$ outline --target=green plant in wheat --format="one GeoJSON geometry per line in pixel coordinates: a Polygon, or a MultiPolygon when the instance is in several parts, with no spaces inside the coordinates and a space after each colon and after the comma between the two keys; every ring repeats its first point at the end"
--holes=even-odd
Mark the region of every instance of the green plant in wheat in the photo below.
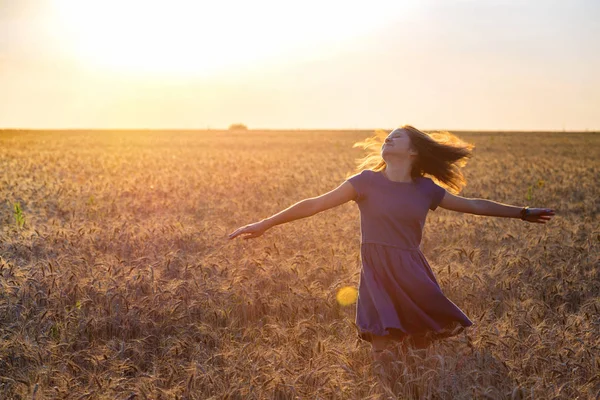
{"type": "Polygon", "coordinates": [[[25,221],[25,217],[22,210],[21,206],[19,202],[15,202],[13,208],[16,225],[20,228],[23,228],[25,221]]]}
{"type": "Polygon", "coordinates": [[[525,197],[527,201],[531,201],[533,198],[533,186],[529,186],[527,192],[526,196],[525,197]]]}

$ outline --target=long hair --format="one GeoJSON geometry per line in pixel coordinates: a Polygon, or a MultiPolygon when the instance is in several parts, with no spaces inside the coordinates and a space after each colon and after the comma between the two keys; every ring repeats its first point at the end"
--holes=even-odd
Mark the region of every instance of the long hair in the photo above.
{"type": "MultiPolygon", "coordinates": [[[[456,195],[467,185],[461,170],[472,156],[475,146],[460,139],[451,133],[444,131],[429,133],[425,133],[410,125],[404,125],[399,128],[407,131],[412,147],[418,154],[411,168],[411,175],[413,179],[424,176],[429,176],[456,195]]],[[[364,157],[358,160],[357,172],[367,168],[378,172],[386,168],[386,163],[381,154],[381,148],[388,134],[385,130],[376,130],[374,136],[354,144],[352,148],[359,147],[370,152],[364,157]]]]}

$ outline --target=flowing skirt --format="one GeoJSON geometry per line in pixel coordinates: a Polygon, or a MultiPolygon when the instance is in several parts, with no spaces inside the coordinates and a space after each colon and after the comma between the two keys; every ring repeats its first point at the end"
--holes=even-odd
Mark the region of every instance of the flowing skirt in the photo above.
{"type": "Polygon", "coordinates": [[[356,325],[361,339],[371,341],[372,335],[387,336],[396,340],[402,340],[410,337],[420,341],[424,338],[434,340],[456,335],[473,323],[458,307],[443,294],[430,266],[419,248],[409,249],[378,243],[361,243],[362,267],[361,271],[356,312],[356,325]]]}

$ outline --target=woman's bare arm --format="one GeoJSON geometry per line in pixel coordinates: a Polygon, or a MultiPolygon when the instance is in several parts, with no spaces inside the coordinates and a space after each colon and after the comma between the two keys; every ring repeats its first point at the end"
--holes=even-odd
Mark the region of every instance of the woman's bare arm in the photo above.
{"type": "Polygon", "coordinates": [[[236,230],[229,235],[230,240],[241,234],[249,234],[244,239],[254,238],[260,236],[267,230],[274,226],[295,220],[308,217],[320,212],[340,205],[354,199],[357,194],[351,183],[346,181],[335,189],[320,196],[303,200],[272,216],[262,220],[256,223],[247,225],[236,230]]]}
{"type": "MultiPolygon", "coordinates": [[[[504,204],[490,200],[473,198],[467,198],[455,195],[447,191],[439,205],[441,207],[449,210],[486,216],[491,216],[513,218],[520,218],[522,207],[504,204]]],[[[531,208],[529,211],[529,216],[525,219],[530,222],[544,223],[549,220],[555,215],[554,210],[545,208],[531,208]]]]}

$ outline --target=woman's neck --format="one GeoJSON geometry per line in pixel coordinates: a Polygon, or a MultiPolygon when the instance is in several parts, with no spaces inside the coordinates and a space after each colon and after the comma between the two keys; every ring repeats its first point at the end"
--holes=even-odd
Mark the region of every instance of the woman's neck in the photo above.
{"type": "Polygon", "coordinates": [[[411,182],[412,180],[411,171],[411,167],[410,163],[403,163],[394,165],[387,164],[384,170],[382,171],[387,178],[392,181],[397,182],[411,182]]]}

